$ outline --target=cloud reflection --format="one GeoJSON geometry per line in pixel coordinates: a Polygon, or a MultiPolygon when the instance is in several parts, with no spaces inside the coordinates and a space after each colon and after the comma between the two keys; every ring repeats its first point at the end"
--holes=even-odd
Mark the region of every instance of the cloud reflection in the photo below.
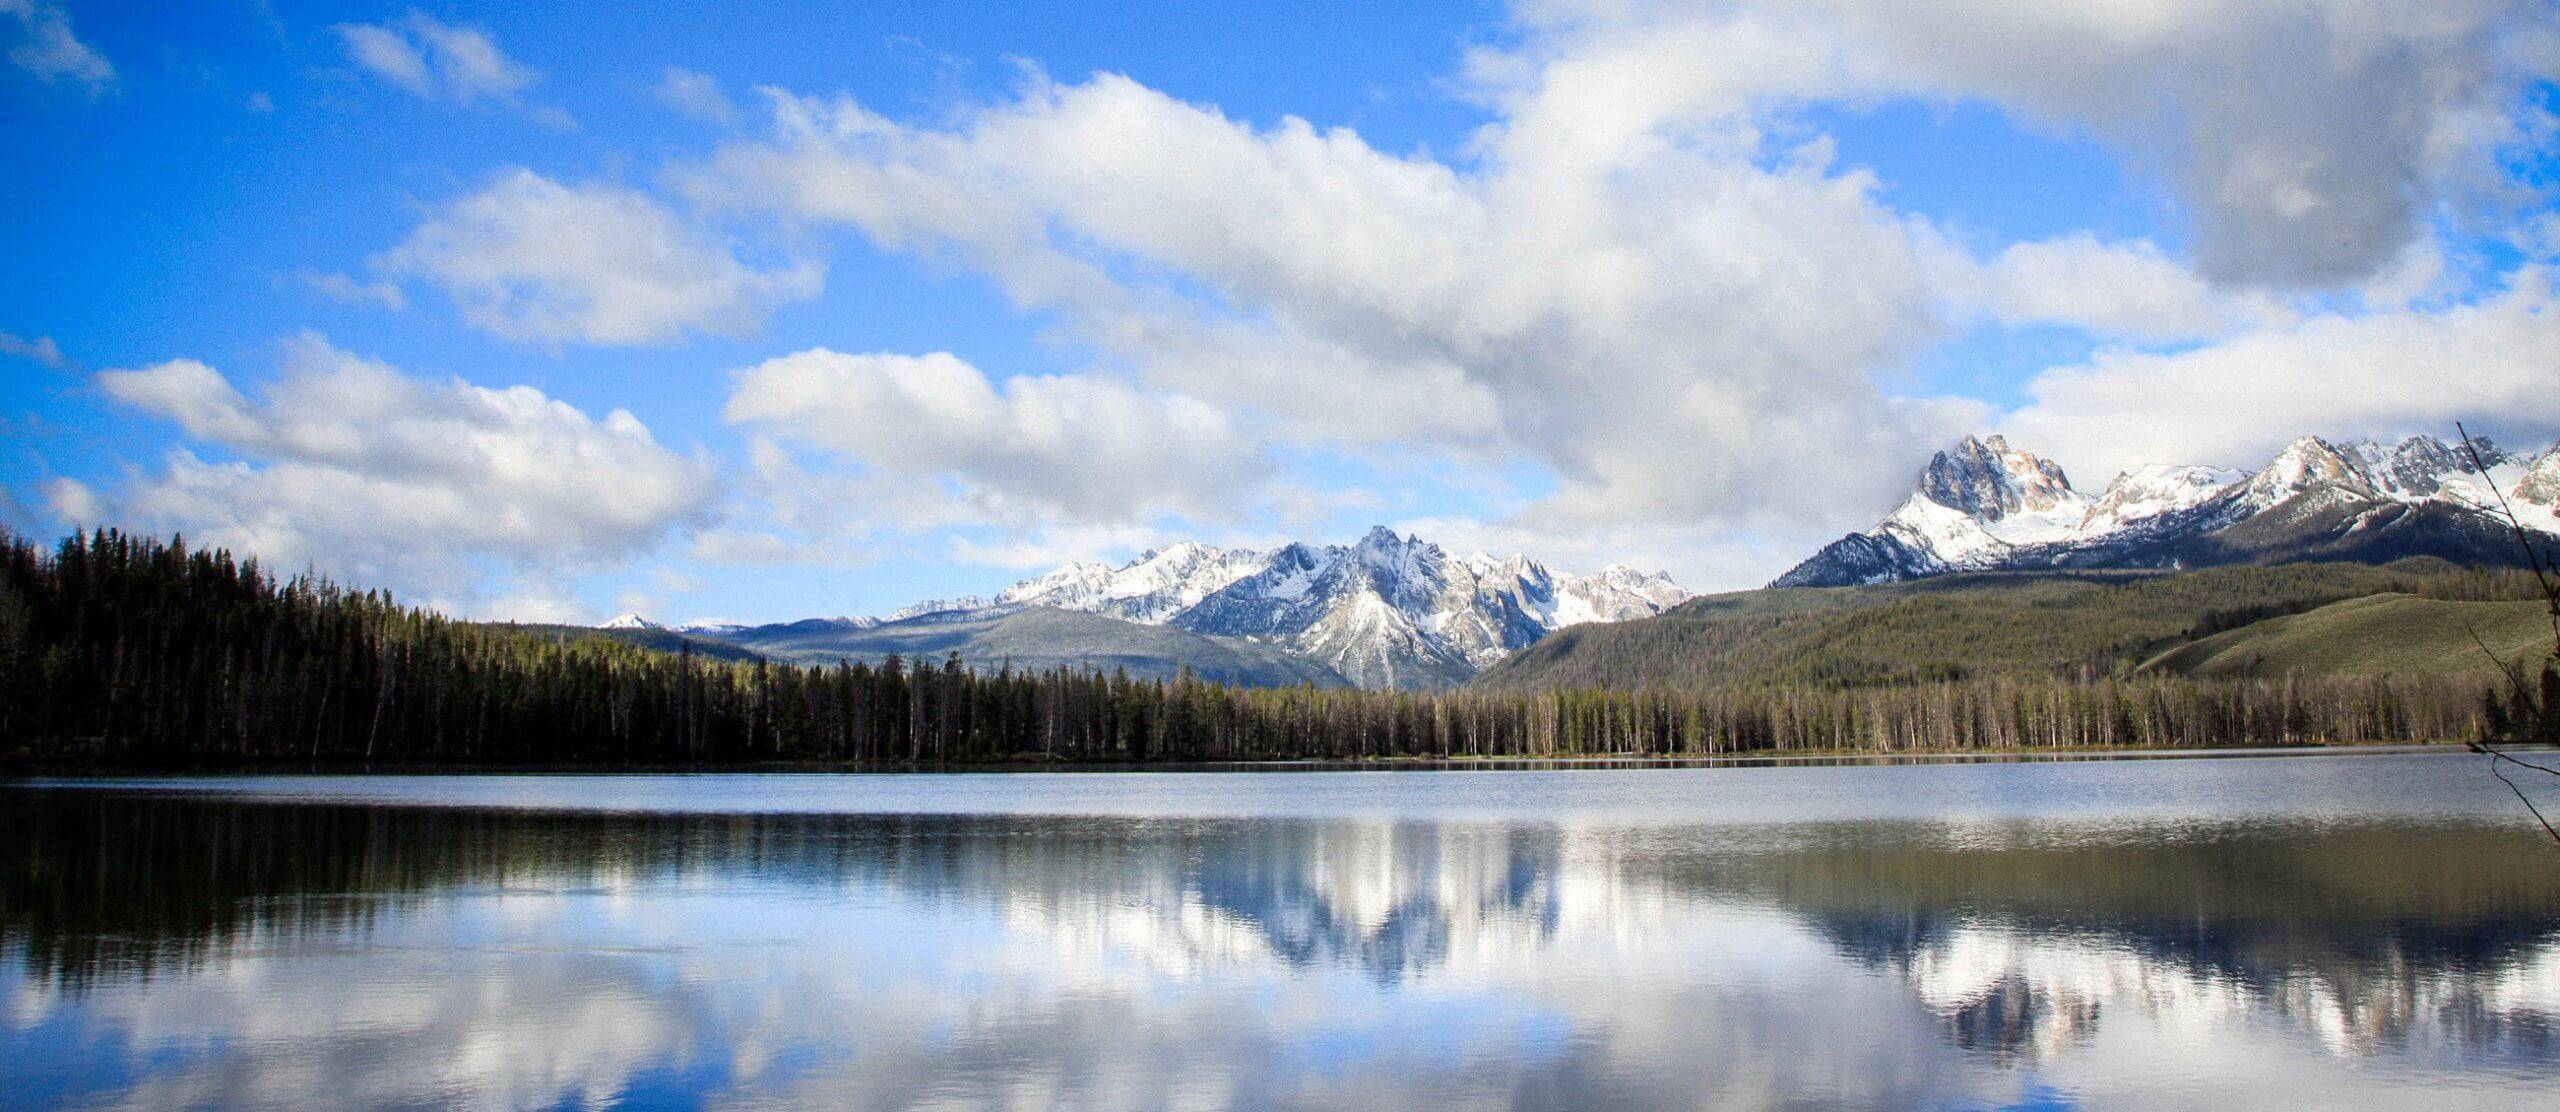
{"type": "Polygon", "coordinates": [[[2509,829],[2439,823],[2192,828],[2175,843],[1895,821],[1710,831],[1487,821],[936,816],[647,816],[261,805],[153,797],[30,793],[0,811],[0,1084],[49,1055],[100,1054],[112,1065],[67,1088],[71,1104],[121,1107],[426,1104],[490,1108],[670,1099],[750,1106],[1517,1107],[2011,1102],[2033,1086],[2134,1107],[2261,1092],[2272,1102],[2494,1107],[2532,1092],[2560,1058],[2560,893],[2525,861],[2533,845],[2509,829]]]}

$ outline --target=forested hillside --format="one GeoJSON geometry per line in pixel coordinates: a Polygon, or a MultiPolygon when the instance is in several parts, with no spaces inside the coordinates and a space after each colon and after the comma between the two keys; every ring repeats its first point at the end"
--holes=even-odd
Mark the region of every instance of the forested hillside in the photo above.
{"type": "MultiPolygon", "coordinates": [[[[1705,600],[1699,610],[1743,625],[1884,616],[1853,669],[1775,663],[1758,686],[1394,694],[1318,688],[1237,689],[1183,677],[1161,682],[1076,670],[970,672],[957,661],[809,666],[662,653],[603,637],[461,622],[401,607],[385,595],[308,580],[278,581],[227,554],[102,531],[44,551],[13,538],[0,548],[0,753],[21,761],[112,765],[245,762],[638,763],[1057,761],[1937,750],[2459,740],[2502,727],[2477,676],[2410,676],[2205,680],[2091,668],[1966,671],[1935,656],[1895,679],[1888,648],[1942,637],[1892,617],[1894,606],[1841,605],[1836,595],[1705,600]]],[[[2135,591],[2188,602],[2153,606],[2142,629],[2251,618],[2245,589],[2102,581],[2027,589],[2013,604],[2069,616],[2076,590],[2135,591]]],[[[2386,570],[2427,590],[2496,594],[2502,581],[2447,570],[2386,570]]],[[[2113,635],[2059,636],[2039,652],[2069,658],[2113,635]]],[[[1906,599],[1924,616],[1953,601],[1941,590],[1906,599]]],[[[2307,585],[2266,605],[2305,605],[2320,592],[2307,585]]]]}
{"type": "MultiPolygon", "coordinates": [[[[2434,600],[2523,601],[2541,598],[2531,574],[2518,570],[2462,568],[2439,560],[2414,558],[2382,566],[2323,564],[2220,568],[2180,574],[2123,571],[1965,574],[1866,587],[1769,589],[1698,597],[1657,618],[1564,630],[1489,670],[1475,682],[1481,688],[1510,691],[1573,689],[1594,686],[1688,690],[1752,690],[1799,685],[1865,687],[1982,679],[2060,676],[2091,679],[2125,673],[2172,646],[2274,616],[2298,613],[2343,600],[2394,592],[2434,600]]],[[[2433,674],[2482,671],[2489,663],[2473,651],[2428,659],[2401,654],[2397,666],[2367,671],[2433,674]]],[[[2383,649],[2379,640],[2339,646],[2340,653],[2383,649]]]]}

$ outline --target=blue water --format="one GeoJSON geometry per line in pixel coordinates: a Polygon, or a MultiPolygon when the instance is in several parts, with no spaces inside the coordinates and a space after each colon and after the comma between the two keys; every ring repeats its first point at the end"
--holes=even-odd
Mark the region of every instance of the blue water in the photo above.
{"type": "Polygon", "coordinates": [[[2475,757],[2371,754],[2248,759],[1628,771],[905,775],[302,777],[39,782],[0,787],[0,1090],[11,1106],[140,1107],[1949,1107],[2529,1107],[2560,1085],[2560,853],[2475,757]]]}

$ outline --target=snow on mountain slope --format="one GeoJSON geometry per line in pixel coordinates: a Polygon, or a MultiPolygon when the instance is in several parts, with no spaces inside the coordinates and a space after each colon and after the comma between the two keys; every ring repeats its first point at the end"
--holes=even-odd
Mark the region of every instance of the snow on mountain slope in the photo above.
{"type": "MultiPolygon", "coordinates": [[[[2505,497],[2505,506],[2525,527],[2560,536],[2560,444],[2531,458],[2513,454],[2482,455],[2493,462],[2486,476],[2505,497]]],[[[2480,475],[2466,471],[2442,477],[2435,497],[2493,514],[2499,510],[2499,500],[2481,480],[2480,475]]]]}
{"type": "Polygon", "coordinates": [[[2361,453],[2345,453],[2318,437],[2306,436],[2296,439],[2264,467],[2250,477],[2243,486],[2236,502],[2256,513],[2317,488],[2330,488],[2356,497],[2379,498],[2381,490],[2361,453]]]}
{"type": "Polygon", "coordinates": [[[2152,465],[2145,465],[2119,474],[2091,505],[2077,532],[2087,536],[2102,535],[2200,505],[2232,486],[2249,478],[2248,472],[2197,465],[2152,465]]]}
{"type": "MultiPolygon", "coordinates": [[[[2427,497],[2436,493],[2447,478],[2460,476],[2476,470],[2464,449],[2428,435],[2415,436],[2388,450],[2370,440],[2359,441],[2342,447],[2364,465],[2365,475],[2379,493],[2403,499],[2427,497]]],[[[2507,452],[2485,438],[2475,438],[2473,446],[2480,454],[2482,460],[2494,470],[2510,460],[2507,452]]]]}
{"type": "Polygon", "coordinates": [[[636,613],[624,613],[606,621],[596,628],[622,630],[655,630],[667,628],[636,613]]]}
{"type": "Polygon", "coordinates": [[[1936,453],[1921,473],[1915,492],[1867,533],[1835,542],[1776,581],[1776,586],[1810,586],[1889,581],[1958,570],[2001,566],[2021,547],[2068,541],[2091,515],[2092,503],[2073,488],[2057,463],[2011,447],[2003,437],[1968,437],[1950,449],[1936,453]]]}
{"type": "MultiPolygon", "coordinates": [[[[1609,564],[1592,576],[1579,578],[1568,576],[1554,582],[1552,607],[1546,612],[1544,624],[1551,630],[1591,622],[1610,622],[1630,620],[1659,612],[1686,600],[1691,595],[1662,572],[1645,573],[1624,564],[1609,564]]],[[[1532,564],[1528,566],[1543,575],[1544,569],[1532,564]]]]}
{"type": "Polygon", "coordinates": [[[1500,558],[1478,553],[1457,559],[1435,544],[1378,527],[1352,546],[1287,546],[1260,572],[1237,581],[1173,619],[1184,629],[1280,642],[1368,687],[1426,687],[1457,682],[1565,625],[1651,616],[1690,596],[1663,573],[1645,574],[1618,564],[1587,577],[1560,574],[1520,554],[1500,558]]]}
{"type": "MultiPolygon", "coordinates": [[[[2493,561],[2511,557],[2482,547],[2481,539],[2495,535],[2476,514],[2490,499],[2468,453],[2430,436],[2414,436],[2389,449],[2370,441],[2337,443],[2305,435],[2253,473],[2189,465],[2151,465],[2118,475],[2094,501],[2072,490],[2059,467],[1996,438],[1969,438],[1931,458],[1912,496],[1869,531],[1837,540],[1775,581],[1776,586],[1820,586],[1883,582],[1964,570],[2070,566],[2171,566],[2238,559],[2377,558],[2420,553],[2493,561]]],[[[2510,500],[2527,526],[2560,533],[2560,447],[2528,462],[2484,441],[2474,442],[2499,488],[2527,492],[2510,500]]]]}

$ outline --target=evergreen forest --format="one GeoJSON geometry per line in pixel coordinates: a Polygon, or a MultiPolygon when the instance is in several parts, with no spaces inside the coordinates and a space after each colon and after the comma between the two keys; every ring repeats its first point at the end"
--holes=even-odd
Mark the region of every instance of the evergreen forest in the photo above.
{"type": "MultiPolygon", "coordinates": [[[[304,575],[278,579],[255,561],[172,541],[101,530],[43,548],[13,536],[0,545],[0,759],[47,766],[184,767],[283,763],[466,766],[888,766],[1055,762],[1146,763],[1284,759],[1511,758],[2221,747],[2553,738],[2560,665],[2532,659],[2510,676],[2491,670],[2199,678],[2086,655],[2066,667],[1864,672],[1801,659],[1741,683],[1474,687],[1431,693],[1225,686],[1186,675],[1161,681],[1075,668],[967,670],[955,658],[799,665],[697,651],[689,640],[636,644],[589,630],[467,622],[404,606],[388,595],[304,575]]],[[[2446,566],[2391,581],[2438,597],[2519,598],[2527,582],[2446,566]]],[[[2205,637],[2255,613],[2211,595],[2216,617],[2186,631],[2205,637]]],[[[2309,604],[2290,597],[2271,605],[2288,614],[2309,604]]],[[[1877,636],[1908,636],[1889,620],[1877,636]]]]}

